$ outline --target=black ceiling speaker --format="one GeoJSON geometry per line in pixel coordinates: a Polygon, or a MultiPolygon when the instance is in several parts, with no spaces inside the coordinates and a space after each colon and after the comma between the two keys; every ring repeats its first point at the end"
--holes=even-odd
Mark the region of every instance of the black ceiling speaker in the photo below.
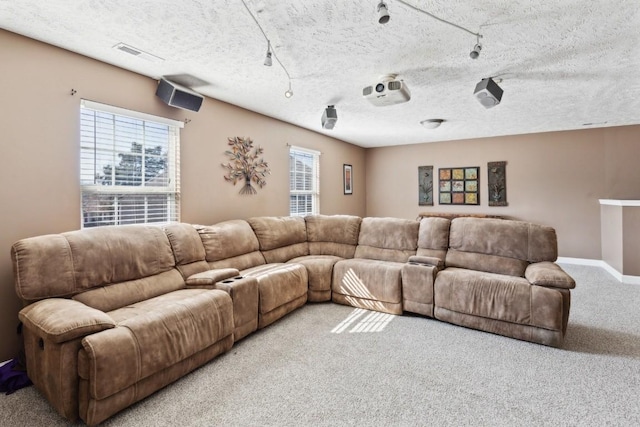
{"type": "Polygon", "coordinates": [[[485,108],[491,108],[499,104],[503,95],[503,91],[498,85],[492,78],[485,78],[480,81],[476,86],[474,91],[474,95],[485,108]]]}
{"type": "Polygon", "coordinates": [[[203,96],[189,89],[178,84],[162,78],[159,82],[156,92],[156,96],[157,96],[170,106],[198,112],[203,102],[203,96]]]}

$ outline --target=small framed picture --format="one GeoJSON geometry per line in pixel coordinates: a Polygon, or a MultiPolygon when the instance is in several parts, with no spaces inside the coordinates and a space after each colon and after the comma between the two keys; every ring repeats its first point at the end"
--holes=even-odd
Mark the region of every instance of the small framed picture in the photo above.
{"type": "Polygon", "coordinates": [[[349,195],[353,194],[353,180],[352,165],[348,164],[343,164],[343,181],[344,193],[345,195],[349,195]]]}

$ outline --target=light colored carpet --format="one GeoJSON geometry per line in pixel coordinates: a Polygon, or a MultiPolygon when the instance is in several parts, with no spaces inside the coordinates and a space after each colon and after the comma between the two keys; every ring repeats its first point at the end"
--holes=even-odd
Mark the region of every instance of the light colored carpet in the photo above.
{"type": "MultiPolygon", "coordinates": [[[[409,426],[417,425],[531,426],[625,426],[640,425],[640,286],[620,284],[601,268],[562,265],[577,281],[564,349],[557,349],[472,330],[417,316],[389,316],[356,311],[352,308],[329,303],[307,305],[269,327],[242,340],[227,353],[182,379],[106,421],[105,426],[409,426]]],[[[0,398],[0,426],[67,426],[34,388],[30,387],[0,398]]]]}

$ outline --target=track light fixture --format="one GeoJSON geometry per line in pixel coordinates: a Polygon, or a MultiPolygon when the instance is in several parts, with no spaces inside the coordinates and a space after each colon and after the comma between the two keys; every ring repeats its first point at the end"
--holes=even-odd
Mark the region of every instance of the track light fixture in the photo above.
{"type": "Polygon", "coordinates": [[[377,11],[379,16],[378,21],[381,24],[385,24],[389,21],[390,17],[387,6],[384,1],[380,1],[380,2],[377,7],[377,11]]]}
{"type": "Polygon", "coordinates": [[[474,47],[472,51],[470,53],[470,58],[473,59],[477,59],[479,56],[482,49],[482,47],[481,43],[477,43],[474,47]]]}
{"type": "Polygon", "coordinates": [[[289,85],[288,89],[285,93],[285,97],[287,98],[291,98],[293,96],[293,92],[291,88],[291,82],[289,79],[289,85]]]}
{"type": "Polygon", "coordinates": [[[325,110],[322,116],[321,121],[323,129],[327,129],[329,130],[333,129],[337,121],[337,112],[334,105],[329,105],[325,110]]]}
{"type": "MultiPolygon", "coordinates": [[[[454,27],[466,32],[477,37],[477,42],[474,48],[470,53],[470,58],[475,59],[479,56],[482,46],[480,40],[483,36],[479,33],[474,32],[466,28],[441,18],[417,7],[402,0],[397,0],[397,1],[414,10],[424,14],[436,20],[454,27]]],[[[384,23],[388,22],[389,18],[386,6],[382,0],[378,6],[378,11],[380,15],[379,22],[384,23]],[[386,19],[384,22],[382,21],[383,17],[381,11],[381,6],[384,6],[384,10],[386,14],[386,19]]]]}
{"type": "Polygon", "coordinates": [[[266,66],[272,66],[272,55],[270,43],[268,40],[268,48],[265,59],[264,64],[266,66]]]}
{"type": "Polygon", "coordinates": [[[276,60],[285,73],[288,79],[289,88],[285,93],[285,97],[290,98],[293,96],[293,92],[291,89],[291,77],[288,71],[277,56],[275,50],[270,46],[270,41],[262,27],[254,15],[246,4],[245,0],[241,0],[245,8],[260,30],[268,44],[268,48],[267,53],[265,57],[264,64],[266,66],[272,66],[272,58],[276,60]]]}

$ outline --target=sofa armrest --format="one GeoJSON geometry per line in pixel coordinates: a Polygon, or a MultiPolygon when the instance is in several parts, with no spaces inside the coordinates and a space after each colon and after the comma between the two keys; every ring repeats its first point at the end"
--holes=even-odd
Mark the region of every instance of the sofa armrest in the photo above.
{"type": "Polygon", "coordinates": [[[223,268],[221,269],[217,269],[209,270],[189,276],[185,282],[187,286],[198,287],[206,287],[212,289],[216,283],[239,275],[239,270],[234,268],[223,268]]]}
{"type": "Polygon", "coordinates": [[[74,300],[61,298],[50,298],[33,303],[22,309],[19,313],[19,318],[25,326],[42,338],[57,343],[61,343],[98,332],[107,329],[114,328],[116,325],[113,319],[105,313],[74,300]]]}
{"type": "Polygon", "coordinates": [[[413,256],[409,256],[408,262],[413,263],[429,265],[441,268],[444,266],[444,262],[440,259],[436,257],[422,256],[417,255],[413,256]]]}
{"type": "Polygon", "coordinates": [[[528,265],[525,271],[525,277],[531,284],[541,286],[567,289],[571,289],[575,288],[575,280],[570,276],[558,265],[552,262],[539,262],[528,265]]]}

